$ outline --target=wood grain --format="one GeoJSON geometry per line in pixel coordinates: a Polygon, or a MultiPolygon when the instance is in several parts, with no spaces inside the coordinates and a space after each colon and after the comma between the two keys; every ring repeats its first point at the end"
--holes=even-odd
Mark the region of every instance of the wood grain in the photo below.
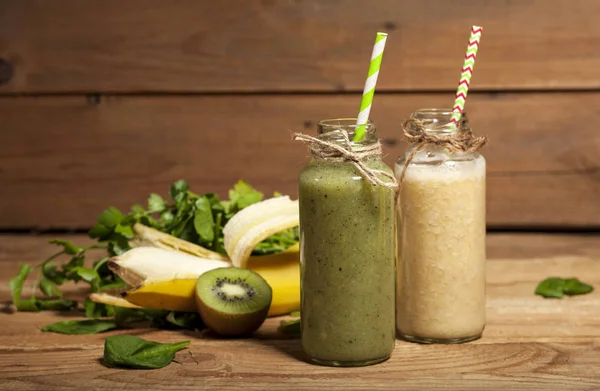
{"type": "Polygon", "coordinates": [[[367,64],[376,30],[391,33],[377,90],[455,90],[470,28],[474,23],[485,27],[473,89],[497,90],[508,89],[591,89],[600,87],[597,71],[600,67],[600,59],[596,54],[600,41],[600,27],[596,22],[600,4],[597,0],[577,0],[566,2],[559,0],[500,1],[472,0],[449,2],[445,0],[380,0],[375,2],[338,0],[228,0],[224,1],[96,0],[5,0],[0,3],[0,55],[12,65],[14,76],[0,88],[0,93],[115,92],[329,91],[362,91],[367,64]]]}
{"type": "MultiPolygon", "coordinates": [[[[52,322],[74,318],[76,313],[0,313],[0,390],[116,389],[213,390],[247,389],[366,390],[442,389],[481,390],[595,389],[600,387],[600,315],[597,310],[600,303],[599,290],[588,295],[560,300],[546,300],[532,294],[535,283],[549,275],[577,275],[596,286],[600,285],[600,237],[588,235],[542,235],[496,234],[488,236],[488,249],[491,256],[488,262],[487,325],[482,339],[465,345],[420,345],[397,341],[392,358],[383,364],[366,368],[344,369],[313,366],[306,363],[299,340],[287,338],[276,331],[279,319],[269,319],[253,339],[227,340],[216,339],[206,332],[171,332],[142,328],[85,336],[69,336],[40,332],[39,327],[52,322]],[[161,370],[137,371],[105,368],[100,362],[104,337],[121,333],[134,334],[149,339],[164,342],[192,340],[190,348],[177,354],[177,362],[161,370]]],[[[0,236],[0,287],[18,267],[15,259],[32,260],[53,252],[45,242],[48,236],[0,236]]],[[[8,291],[1,290],[0,300],[8,299],[8,291]]],[[[70,236],[77,241],[84,237],[70,236]]]]}
{"type": "MultiPolygon", "coordinates": [[[[584,259],[600,259],[600,235],[592,233],[574,233],[570,234],[552,233],[500,233],[495,232],[487,234],[486,249],[487,259],[500,260],[515,260],[513,261],[572,257],[584,259]]],[[[0,234],[0,297],[8,291],[6,286],[1,285],[2,281],[17,272],[21,262],[29,263],[33,265],[54,254],[58,246],[49,243],[50,240],[59,238],[68,240],[79,246],[88,246],[95,243],[95,240],[89,239],[86,234],[0,234]]],[[[102,250],[98,250],[97,258],[91,258],[90,261],[102,258],[103,254],[102,250]]]]}
{"type": "MultiPolygon", "coordinates": [[[[3,147],[0,153],[0,228],[90,227],[104,208],[112,204],[124,210],[134,203],[143,203],[150,191],[166,195],[169,185],[179,178],[186,178],[198,194],[209,191],[224,195],[237,179],[245,179],[268,195],[276,190],[297,196],[297,175],[307,160],[307,147],[291,141],[290,131],[314,132],[318,119],[353,115],[359,95],[337,96],[320,95],[246,96],[141,96],[109,97],[90,102],[82,97],[36,97],[0,98],[3,147]]],[[[469,107],[472,126],[477,133],[489,135],[490,143],[482,150],[488,161],[488,222],[490,227],[600,227],[600,204],[596,196],[600,190],[600,139],[595,124],[600,122],[600,93],[585,93],[541,93],[471,94],[469,107]]],[[[379,96],[372,114],[384,143],[385,161],[391,165],[405,149],[401,132],[402,120],[415,108],[444,106],[453,99],[449,94],[392,94],[379,96]]]]}

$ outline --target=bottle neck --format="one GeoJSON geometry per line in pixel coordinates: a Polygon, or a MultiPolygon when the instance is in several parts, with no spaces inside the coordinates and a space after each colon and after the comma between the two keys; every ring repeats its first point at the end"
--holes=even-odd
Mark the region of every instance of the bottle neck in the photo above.
{"type": "Polygon", "coordinates": [[[470,142],[475,139],[470,129],[467,114],[463,112],[458,122],[452,121],[453,112],[448,109],[434,109],[419,109],[410,115],[410,120],[405,122],[404,132],[412,143],[402,160],[407,159],[417,163],[438,164],[445,161],[463,161],[476,159],[479,155],[476,148],[471,148],[470,142]]]}
{"type": "Polygon", "coordinates": [[[452,116],[454,113],[449,109],[430,108],[426,109],[421,109],[411,113],[410,118],[417,120],[422,124],[424,129],[427,134],[441,136],[453,134],[460,131],[470,131],[467,114],[463,112],[459,121],[454,123],[452,120],[452,116]]]}
{"type": "Polygon", "coordinates": [[[361,150],[378,143],[374,124],[370,121],[363,125],[356,125],[356,118],[342,118],[338,119],[331,119],[323,120],[318,123],[318,128],[317,133],[320,140],[341,146],[348,150],[361,150]],[[362,140],[354,140],[357,133],[364,133],[362,140]]]}

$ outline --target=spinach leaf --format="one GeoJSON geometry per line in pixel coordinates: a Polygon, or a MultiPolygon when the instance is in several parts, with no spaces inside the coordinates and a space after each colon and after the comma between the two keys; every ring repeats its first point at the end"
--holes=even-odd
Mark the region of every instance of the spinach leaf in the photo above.
{"type": "Polygon", "coordinates": [[[582,282],[576,278],[569,278],[565,279],[564,288],[564,293],[569,296],[578,295],[589,293],[593,291],[593,287],[592,286],[582,282]]]}
{"type": "Polygon", "coordinates": [[[564,281],[562,278],[554,277],[550,277],[539,283],[535,291],[535,294],[540,295],[547,298],[562,298],[564,295],[563,289],[564,287],[564,281]]]}
{"type": "Polygon", "coordinates": [[[565,294],[569,296],[585,294],[593,291],[593,287],[580,281],[576,278],[569,278],[565,279],[557,277],[549,277],[538,284],[535,294],[548,298],[562,298],[565,294]]]}
{"type": "Polygon", "coordinates": [[[191,341],[186,341],[175,343],[161,343],[145,340],[135,336],[125,335],[119,336],[110,336],[106,338],[104,348],[104,364],[110,367],[117,367],[143,369],[155,369],[164,367],[171,363],[174,358],[176,352],[188,346],[191,341]]]}
{"type": "Polygon", "coordinates": [[[89,320],[70,320],[58,322],[45,326],[41,330],[45,332],[51,332],[63,334],[95,334],[110,330],[116,329],[118,324],[113,320],[87,319],[89,320]]]}

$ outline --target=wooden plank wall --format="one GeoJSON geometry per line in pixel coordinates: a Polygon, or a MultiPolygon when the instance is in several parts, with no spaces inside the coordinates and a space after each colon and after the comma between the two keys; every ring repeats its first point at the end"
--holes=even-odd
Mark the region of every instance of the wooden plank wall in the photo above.
{"type": "Polygon", "coordinates": [[[290,140],[289,131],[314,132],[318,119],[356,115],[375,31],[390,33],[372,116],[384,140],[386,160],[390,165],[406,146],[401,137],[400,122],[413,110],[424,107],[445,107],[451,105],[471,24],[485,27],[467,108],[475,132],[488,135],[491,143],[483,151],[488,160],[488,223],[490,228],[600,228],[600,109],[600,24],[596,23],[600,8],[598,0],[539,0],[490,2],[486,0],[223,0],[219,1],[101,0],[1,0],[0,9],[0,230],[90,227],[101,210],[110,204],[124,209],[153,191],[165,194],[171,181],[186,177],[197,192],[214,191],[223,194],[240,177],[267,193],[277,190],[296,196],[297,175],[307,158],[307,148],[290,140]]]}

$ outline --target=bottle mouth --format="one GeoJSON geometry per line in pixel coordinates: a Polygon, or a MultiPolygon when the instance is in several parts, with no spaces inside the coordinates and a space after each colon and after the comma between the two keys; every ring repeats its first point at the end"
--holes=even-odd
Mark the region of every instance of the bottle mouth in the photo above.
{"type": "Polygon", "coordinates": [[[347,134],[351,145],[355,146],[367,144],[376,141],[375,128],[373,122],[369,120],[364,125],[357,125],[357,118],[337,118],[333,119],[326,119],[318,122],[318,132],[319,138],[337,142],[344,142],[343,132],[347,134]],[[365,136],[360,142],[352,141],[356,133],[356,129],[362,126],[365,128],[365,136]]]}
{"type": "MultiPolygon", "coordinates": [[[[453,113],[452,109],[446,108],[426,108],[417,110],[410,114],[410,118],[419,120],[423,125],[426,132],[440,134],[457,132],[458,128],[451,120],[453,113]]],[[[467,116],[465,111],[461,116],[461,122],[466,121],[467,116]]]]}

